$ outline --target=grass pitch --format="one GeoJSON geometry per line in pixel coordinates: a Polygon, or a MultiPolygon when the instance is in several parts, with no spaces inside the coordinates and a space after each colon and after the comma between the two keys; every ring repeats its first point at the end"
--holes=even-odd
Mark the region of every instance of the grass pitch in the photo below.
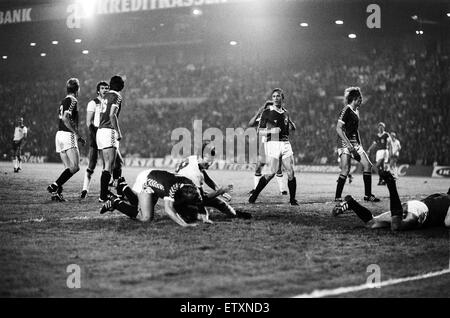
{"type": "MultiPolygon", "coordinates": [[[[11,163],[1,162],[0,170],[0,297],[288,297],[317,290],[344,287],[364,284],[371,273],[366,270],[371,263],[379,266],[382,281],[394,278],[406,277],[449,268],[450,256],[449,230],[439,228],[393,233],[389,229],[367,230],[351,211],[335,219],[330,214],[332,208],[337,175],[328,174],[297,174],[299,207],[290,207],[287,196],[279,196],[275,180],[265,189],[255,205],[247,204],[247,193],[253,186],[252,172],[212,171],[209,173],[219,184],[234,184],[232,205],[253,214],[253,220],[228,220],[217,211],[212,213],[213,225],[202,224],[194,228],[182,229],[164,215],[160,205],[155,223],[143,224],[129,219],[118,212],[99,215],[98,196],[100,169],[96,170],[89,197],[81,203],[78,199],[86,166],[63,187],[67,203],[53,203],[45,188],[62,172],[63,164],[24,164],[23,171],[14,174],[11,163]],[[78,264],[81,270],[81,289],[67,288],[67,267],[71,264],[78,264]]],[[[450,297],[450,274],[438,277],[375,289],[339,295],[345,297],[450,297]]],[[[401,199],[422,198],[431,193],[447,191],[449,185],[446,179],[404,177],[397,182],[401,199]]],[[[389,209],[388,189],[376,185],[377,177],[373,177],[373,192],[383,200],[379,203],[362,203],[378,214],[389,209]]],[[[353,183],[345,185],[344,194],[352,194],[358,201],[363,199],[362,176],[356,175],[353,183]]],[[[130,184],[142,169],[125,167],[124,175],[130,184]]]]}

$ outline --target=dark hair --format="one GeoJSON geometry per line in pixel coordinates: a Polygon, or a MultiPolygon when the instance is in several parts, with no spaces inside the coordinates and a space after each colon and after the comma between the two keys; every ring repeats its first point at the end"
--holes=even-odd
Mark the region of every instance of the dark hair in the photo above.
{"type": "Polygon", "coordinates": [[[111,90],[117,91],[117,92],[121,91],[124,87],[124,81],[122,77],[118,75],[114,75],[110,80],[109,86],[111,90]]]}
{"type": "Polygon", "coordinates": [[[210,155],[212,156],[215,156],[215,147],[211,141],[207,140],[208,141],[204,141],[202,145],[202,150],[201,155],[203,159],[205,152],[205,148],[206,150],[207,146],[210,151],[210,155]]]}
{"type": "Polygon", "coordinates": [[[69,93],[70,95],[70,93],[74,94],[78,92],[80,86],[79,81],[77,78],[71,78],[67,81],[66,86],[67,93],[69,93]]]}
{"type": "Polygon", "coordinates": [[[186,223],[192,223],[196,221],[197,221],[197,215],[199,214],[200,210],[199,206],[190,204],[184,205],[179,204],[175,204],[174,207],[175,210],[181,217],[186,223]]]}
{"type": "Polygon", "coordinates": [[[177,205],[185,205],[192,204],[194,205],[199,204],[203,201],[202,200],[200,193],[198,189],[195,185],[191,184],[184,184],[182,187],[175,192],[174,199],[177,205]]]}
{"type": "Polygon", "coordinates": [[[344,97],[344,101],[346,104],[350,104],[351,103],[355,100],[361,97],[362,99],[362,95],[359,87],[350,87],[346,89],[345,88],[344,97]]]}
{"type": "Polygon", "coordinates": [[[97,83],[96,88],[97,94],[98,94],[100,90],[100,86],[105,86],[109,87],[109,84],[105,81],[101,81],[97,83]]]}

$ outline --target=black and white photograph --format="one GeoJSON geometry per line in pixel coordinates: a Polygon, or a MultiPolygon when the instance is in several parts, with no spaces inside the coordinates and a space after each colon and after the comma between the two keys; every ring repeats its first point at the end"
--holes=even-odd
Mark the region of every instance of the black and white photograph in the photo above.
{"type": "Polygon", "coordinates": [[[450,298],[450,1],[444,0],[0,0],[0,298],[122,298],[167,299],[159,309],[175,313],[195,313],[211,316],[230,313],[278,313],[281,299],[291,307],[304,298],[450,298]]]}

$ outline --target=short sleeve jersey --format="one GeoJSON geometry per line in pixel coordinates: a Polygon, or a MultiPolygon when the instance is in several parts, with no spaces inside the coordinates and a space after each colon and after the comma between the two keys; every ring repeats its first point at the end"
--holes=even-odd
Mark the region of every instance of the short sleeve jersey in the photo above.
{"type": "Polygon", "coordinates": [[[133,187],[133,190],[139,193],[144,192],[150,193],[154,194],[157,198],[162,198],[166,200],[174,201],[176,192],[185,184],[193,184],[192,181],[187,178],[162,170],[146,170],[139,174],[133,187]]]}
{"type": "Polygon", "coordinates": [[[386,150],[387,148],[388,140],[390,139],[390,135],[386,132],[384,132],[380,135],[381,134],[377,134],[375,141],[376,143],[376,149],[379,150],[386,150]]]}
{"type": "Polygon", "coordinates": [[[111,107],[117,107],[118,109],[117,115],[118,117],[121,109],[122,99],[121,94],[115,91],[111,90],[105,94],[104,99],[105,100],[102,104],[100,115],[100,121],[99,128],[108,128],[113,129],[114,127],[113,128],[110,118],[111,107]]]}
{"type": "MultiPolygon", "coordinates": [[[[358,144],[360,143],[358,131],[359,127],[359,110],[354,111],[348,104],[342,110],[339,116],[338,121],[342,123],[342,128],[344,133],[352,144],[358,144]]],[[[347,147],[347,146],[344,140],[338,136],[337,139],[338,144],[338,148],[343,148],[347,147]]]]}
{"type": "Polygon", "coordinates": [[[65,125],[63,119],[65,111],[66,112],[68,112],[72,123],[75,127],[76,128],[78,128],[78,115],[77,100],[74,96],[70,95],[67,95],[61,102],[59,109],[59,131],[64,131],[71,132],[71,130],[65,125]]]}
{"type": "MultiPolygon", "coordinates": [[[[279,141],[289,141],[289,115],[287,111],[283,108],[278,108],[274,106],[271,106],[263,112],[261,116],[260,124],[259,125],[259,129],[264,128],[270,128],[279,127],[280,129],[279,137],[279,141]]],[[[269,133],[267,136],[267,141],[273,141],[277,139],[269,133]]]]}

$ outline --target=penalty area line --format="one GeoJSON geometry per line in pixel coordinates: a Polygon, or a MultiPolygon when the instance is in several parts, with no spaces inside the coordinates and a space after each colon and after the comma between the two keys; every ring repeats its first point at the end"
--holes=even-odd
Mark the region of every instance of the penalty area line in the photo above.
{"type": "Polygon", "coordinates": [[[443,275],[450,274],[450,268],[442,270],[419,275],[401,278],[395,279],[391,279],[378,283],[367,283],[362,285],[345,287],[341,287],[334,289],[315,290],[311,293],[301,294],[291,297],[293,298],[320,298],[330,296],[335,296],[343,294],[356,292],[369,289],[377,289],[383,287],[389,286],[412,281],[420,280],[443,275]]]}

